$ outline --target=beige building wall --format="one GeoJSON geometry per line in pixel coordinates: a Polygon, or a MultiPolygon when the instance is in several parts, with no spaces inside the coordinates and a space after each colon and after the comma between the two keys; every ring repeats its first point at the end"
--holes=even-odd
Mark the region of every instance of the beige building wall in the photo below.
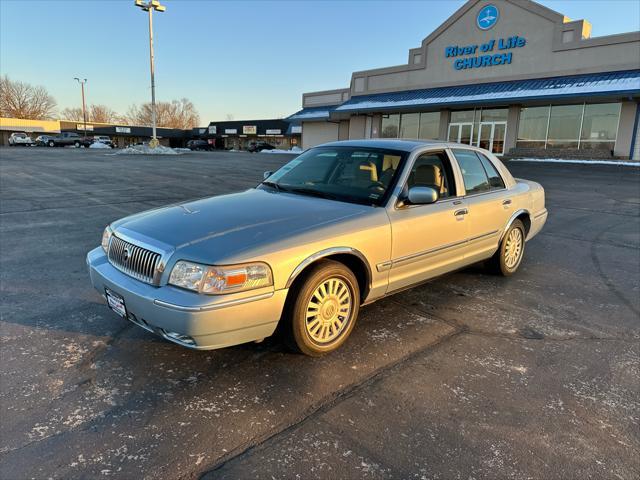
{"type": "MultiPolygon", "coordinates": [[[[435,31],[424,39],[421,46],[409,51],[409,63],[399,66],[362,71],[353,73],[351,85],[351,95],[357,95],[452,85],[556,76],[585,73],[592,73],[640,68],[640,32],[592,38],[582,38],[590,35],[590,24],[582,20],[571,22],[561,15],[536,3],[525,0],[495,0],[491,2],[500,9],[500,18],[494,27],[485,31],[480,30],[475,24],[478,13],[488,2],[471,0],[435,31]],[[514,36],[523,37],[526,41],[525,46],[506,50],[493,49],[485,54],[512,53],[512,64],[491,67],[456,70],[452,65],[455,60],[468,56],[446,57],[445,50],[448,46],[473,46],[514,36]]],[[[471,56],[484,55],[479,49],[471,56]]]]}
{"type": "Polygon", "coordinates": [[[339,124],[330,122],[303,122],[302,131],[302,148],[305,149],[324,143],[337,140],[339,131],[339,124]]]}
{"type": "Polygon", "coordinates": [[[365,134],[366,116],[352,116],[350,120],[349,133],[349,139],[365,139],[365,134]]]}

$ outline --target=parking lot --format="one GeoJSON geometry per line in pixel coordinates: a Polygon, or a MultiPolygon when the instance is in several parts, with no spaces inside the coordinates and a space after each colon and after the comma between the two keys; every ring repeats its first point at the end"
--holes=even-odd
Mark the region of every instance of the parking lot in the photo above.
{"type": "Polygon", "coordinates": [[[360,320],[347,344],[337,354],[316,359],[290,353],[275,339],[210,352],[194,352],[166,342],[111,313],[89,283],[84,254],[99,244],[103,227],[115,218],[169,203],[249,188],[292,156],[286,155],[207,152],[158,157],[113,155],[87,149],[1,148],[0,153],[0,258],[1,282],[0,365],[0,479],[49,478],[350,478],[449,479],[453,478],[634,479],[640,477],[640,174],[637,168],[611,166],[510,163],[513,175],[538,181],[546,188],[549,219],[543,232],[529,243],[520,272],[512,278],[491,277],[475,266],[362,308],[360,320]]]}

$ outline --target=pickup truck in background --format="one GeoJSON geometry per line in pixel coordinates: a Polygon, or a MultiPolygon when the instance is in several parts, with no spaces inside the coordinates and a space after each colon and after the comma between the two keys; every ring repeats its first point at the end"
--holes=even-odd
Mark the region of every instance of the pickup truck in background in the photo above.
{"type": "Polygon", "coordinates": [[[48,147],[55,147],[74,146],[78,148],[83,146],[86,147],[90,146],[93,142],[93,139],[86,137],[82,137],[76,133],[72,132],[63,132],[58,135],[51,137],[48,141],[48,147]]]}

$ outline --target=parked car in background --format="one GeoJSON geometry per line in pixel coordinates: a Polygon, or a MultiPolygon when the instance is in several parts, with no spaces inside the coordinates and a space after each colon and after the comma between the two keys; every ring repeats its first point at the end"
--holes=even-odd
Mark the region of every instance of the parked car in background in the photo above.
{"type": "Polygon", "coordinates": [[[205,140],[195,139],[193,140],[189,140],[185,146],[191,150],[211,150],[211,145],[205,140]]]}
{"type": "Polygon", "coordinates": [[[95,142],[99,142],[107,145],[113,148],[114,146],[109,136],[104,136],[98,135],[93,137],[93,138],[95,142]]]}
{"type": "Polygon", "coordinates": [[[33,146],[33,139],[25,133],[21,133],[17,132],[10,134],[8,142],[10,146],[20,146],[18,145],[27,146],[33,146]]]}
{"type": "Polygon", "coordinates": [[[93,142],[93,139],[89,137],[82,137],[78,134],[73,132],[63,132],[58,135],[51,137],[48,141],[48,147],[55,147],[74,146],[78,148],[83,146],[86,147],[90,146],[93,142]]]}
{"type": "Polygon", "coordinates": [[[143,328],[182,346],[203,350],[260,340],[273,334],[279,324],[291,348],[315,357],[334,350],[344,343],[354,328],[360,305],[478,262],[485,262],[488,270],[505,276],[515,274],[523,259],[526,243],[541,230],[547,218],[544,189],[536,182],[514,178],[500,160],[486,150],[455,143],[396,140],[357,140],[331,143],[311,148],[275,172],[266,172],[264,181],[255,188],[238,193],[196,200],[140,213],[115,221],[105,228],[101,245],[88,253],[87,261],[93,285],[116,313],[143,328]]]}
{"type": "Polygon", "coordinates": [[[48,146],[48,144],[49,140],[53,137],[50,135],[38,135],[35,140],[35,144],[38,146],[48,146]]]}
{"type": "Polygon", "coordinates": [[[272,150],[276,148],[276,147],[264,141],[260,141],[256,142],[251,142],[247,150],[250,152],[259,152],[263,150],[272,150]]]}

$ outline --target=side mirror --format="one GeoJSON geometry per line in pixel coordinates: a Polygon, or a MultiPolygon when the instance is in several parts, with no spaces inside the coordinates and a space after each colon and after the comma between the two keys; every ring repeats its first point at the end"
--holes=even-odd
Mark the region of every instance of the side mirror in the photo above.
{"type": "Polygon", "coordinates": [[[430,187],[413,187],[409,189],[407,197],[407,202],[410,204],[418,205],[435,203],[438,200],[439,196],[438,192],[434,189],[430,187]]]}
{"type": "Polygon", "coordinates": [[[265,171],[263,174],[263,180],[265,180],[270,177],[273,173],[272,171],[265,171]]]}

